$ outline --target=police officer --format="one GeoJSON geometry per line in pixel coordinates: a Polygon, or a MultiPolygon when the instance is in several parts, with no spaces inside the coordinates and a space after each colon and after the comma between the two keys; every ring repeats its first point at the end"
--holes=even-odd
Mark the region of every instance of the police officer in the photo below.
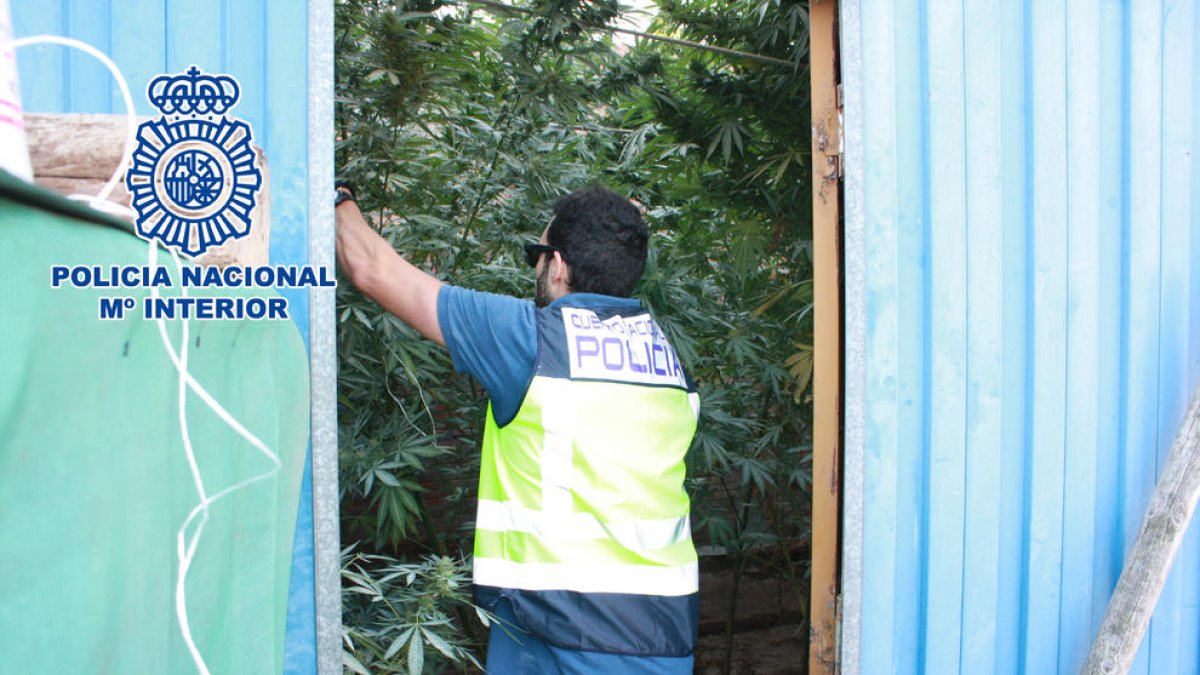
{"type": "Polygon", "coordinates": [[[340,191],[337,208],[337,256],[344,273],[356,287],[431,340],[448,347],[456,370],[476,377],[490,394],[482,451],[473,567],[476,603],[494,612],[507,626],[490,632],[487,663],[489,673],[691,673],[697,626],[698,564],[690,533],[688,498],[684,490],[684,457],[694,434],[700,401],[661,328],[631,294],[645,267],[648,230],[638,210],[628,199],[597,185],[568,194],[554,203],[552,219],[538,241],[524,246],[537,280],[534,302],[450,286],[411,265],[367,225],[348,191],[340,191]]]}

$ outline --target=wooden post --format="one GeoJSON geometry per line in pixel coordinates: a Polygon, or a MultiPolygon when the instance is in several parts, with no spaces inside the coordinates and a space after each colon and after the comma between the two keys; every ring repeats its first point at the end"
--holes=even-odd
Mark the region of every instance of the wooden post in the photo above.
{"type": "Polygon", "coordinates": [[[1198,388],[1173,446],[1164,471],[1155,489],[1137,537],[1082,671],[1088,675],[1126,673],[1130,668],[1170,570],[1173,559],[1187,532],[1189,522],[1200,497],[1200,388],[1198,388]]]}
{"type": "Polygon", "coordinates": [[[841,365],[842,361],[840,279],[840,121],[838,91],[836,19],[838,8],[837,0],[810,0],[810,57],[812,132],[813,234],[814,283],[814,430],[813,453],[809,673],[831,675],[837,672],[839,515],[841,423],[841,365]]]}

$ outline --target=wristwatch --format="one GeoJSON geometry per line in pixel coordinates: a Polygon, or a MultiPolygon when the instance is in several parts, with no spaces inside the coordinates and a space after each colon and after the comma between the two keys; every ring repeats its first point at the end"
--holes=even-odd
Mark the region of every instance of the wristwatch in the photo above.
{"type": "Polygon", "coordinates": [[[336,194],[334,203],[335,209],[341,204],[346,201],[356,201],[353,188],[349,183],[339,181],[335,187],[336,194]]]}

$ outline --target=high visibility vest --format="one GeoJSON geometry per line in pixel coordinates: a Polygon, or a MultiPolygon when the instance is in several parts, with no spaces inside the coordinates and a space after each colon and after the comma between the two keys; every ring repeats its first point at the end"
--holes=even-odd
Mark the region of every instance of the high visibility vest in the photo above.
{"type": "Polygon", "coordinates": [[[515,418],[500,428],[489,408],[483,443],[474,554],[476,597],[484,605],[507,597],[522,625],[545,641],[566,648],[626,654],[681,656],[691,653],[696,642],[698,567],[690,530],[684,459],[695,431],[700,401],[674,350],[645,309],[585,309],[558,304],[537,310],[538,353],[533,376],[515,418]]]}

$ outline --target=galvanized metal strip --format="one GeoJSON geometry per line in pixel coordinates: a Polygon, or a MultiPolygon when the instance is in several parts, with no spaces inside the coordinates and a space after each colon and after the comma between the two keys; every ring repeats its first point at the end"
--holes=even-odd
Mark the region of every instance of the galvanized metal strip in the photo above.
{"type": "Polygon", "coordinates": [[[844,276],[843,297],[844,342],[843,409],[843,449],[841,571],[840,665],[842,675],[858,675],[861,671],[864,552],[864,458],[866,446],[867,311],[865,217],[864,199],[865,193],[862,18],[859,0],[844,0],[839,7],[840,64],[843,106],[843,247],[844,276]]]}
{"type": "MultiPolygon", "coordinates": [[[[339,507],[336,392],[337,380],[335,294],[332,288],[315,288],[310,290],[310,359],[312,402],[312,450],[314,555],[317,632],[317,665],[320,675],[339,675],[342,671],[339,507]]],[[[310,0],[308,4],[308,167],[309,259],[312,265],[333,268],[335,264],[333,203],[334,153],[333,6],[328,1],[310,0]]]]}

